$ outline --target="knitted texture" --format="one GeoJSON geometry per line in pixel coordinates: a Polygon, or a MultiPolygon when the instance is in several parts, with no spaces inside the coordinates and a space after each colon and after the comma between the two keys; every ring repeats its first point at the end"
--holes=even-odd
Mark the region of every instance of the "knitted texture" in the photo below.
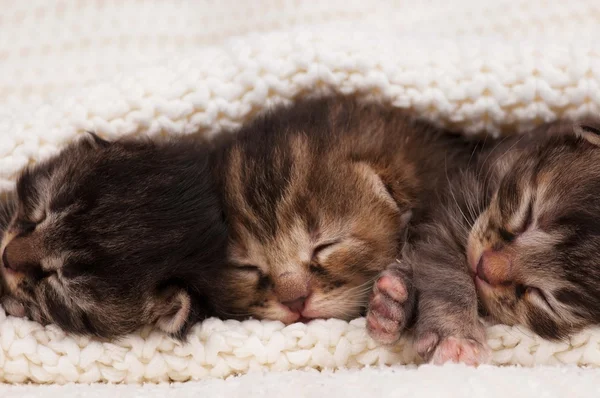
{"type": "MultiPolygon", "coordinates": [[[[462,128],[469,134],[484,129],[496,133],[526,129],[543,121],[598,113],[600,98],[600,4],[595,0],[529,0],[396,2],[392,0],[373,3],[355,0],[308,2],[266,0],[240,1],[38,1],[0,3],[0,190],[13,188],[16,175],[24,166],[42,160],[89,129],[110,140],[126,135],[178,135],[200,130],[210,134],[242,123],[272,103],[287,101],[316,92],[336,91],[380,99],[394,106],[411,109],[441,124],[462,128]]],[[[183,380],[225,376],[260,369],[330,369],[416,362],[416,356],[405,341],[392,348],[379,347],[366,336],[363,319],[347,322],[332,320],[285,326],[277,322],[207,320],[194,328],[186,345],[147,329],[118,341],[107,342],[69,336],[57,329],[10,317],[0,310],[0,381],[52,383],[108,381],[127,382],[183,380]]],[[[487,329],[496,364],[572,364],[600,366],[599,329],[587,329],[563,344],[544,341],[527,330],[499,325],[487,329]]]]}

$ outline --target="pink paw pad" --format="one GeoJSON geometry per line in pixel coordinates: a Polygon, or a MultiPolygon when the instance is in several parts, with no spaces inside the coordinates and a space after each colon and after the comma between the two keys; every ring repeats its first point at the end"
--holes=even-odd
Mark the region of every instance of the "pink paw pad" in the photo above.
{"type": "Polygon", "coordinates": [[[1,303],[5,310],[7,314],[17,317],[26,317],[26,309],[24,305],[12,297],[8,296],[3,299],[1,303]]]}
{"type": "Polygon", "coordinates": [[[408,299],[408,293],[404,282],[401,278],[390,274],[385,274],[380,277],[376,283],[376,291],[382,292],[387,295],[395,301],[404,302],[408,299]]]}
{"type": "Polygon", "coordinates": [[[385,344],[392,344],[398,340],[406,322],[406,317],[405,310],[403,306],[409,296],[405,284],[401,278],[390,273],[386,273],[379,278],[374,287],[374,291],[369,304],[369,310],[367,316],[367,328],[371,336],[380,343],[385,344]]]}
{"type": "Polygon", "coordinates": [[[372,338],[381,344],[393,344],[400,338],[400,329],[398,326],[398,322],[383,318],[373,314],[369,313],[367,317],[367,329],[372,338]]]}
{"type": "Polygon", "coordinates": [[[442,340],[435,349],[431,358],[430,362],[434,364],[439,365],[449,362],[458,363],[463,363],[472,366],[476,366],[485,363],[489,360],[490,353],[487,347],[473,340],[469,339],[452,337],[449,337],[442,340]]]}

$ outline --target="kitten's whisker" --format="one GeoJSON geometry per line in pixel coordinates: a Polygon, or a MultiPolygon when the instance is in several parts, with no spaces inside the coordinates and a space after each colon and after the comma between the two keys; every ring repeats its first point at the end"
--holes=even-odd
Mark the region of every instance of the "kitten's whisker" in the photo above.
{"type": "MultiPolygon", "coordinates": [[[[461,207],[457,200],[452,187],[452,181],[451,183],[448,173],[447,162],[447,158],[445,155],[445,171],[446,179],[448,183],[448,188],[454,202],[457,208],[460,212],[462,215],[464,220],[470,228],[471,225],[468,218],[467,217],[461,208],[461,207]]],[[[458,224],[461,225],[462,223],[458,224]]]]}

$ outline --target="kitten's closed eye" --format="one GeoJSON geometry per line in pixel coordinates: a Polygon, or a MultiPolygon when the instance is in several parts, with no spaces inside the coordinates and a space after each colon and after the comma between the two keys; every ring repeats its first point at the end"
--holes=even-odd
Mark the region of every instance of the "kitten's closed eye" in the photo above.
{"type": "Polygon", "coordinates": [[[521,284],[517,284],[515,287],[515,295],[517,299],[521,299],[525,294],[527,292],[527,288],[526,286],[521,284]]]}
{"type": "Polygon", "coordinates": [[[333,247],[342,242],[339,240],[334,240],[317,245],[313,250],[312,257],[313,261],[315,259],[322,253],[328,249],[333,247]]]}
{"type": "Polygon", "coordinates": [[[14,224],[22,233],[30,233],[34,231],[37,227],[40,224],[46,220],[47,214],[44,210],[40,215],[34,216],[28,215],[22,216],[17,219],[14,224]]]}
{"type": "Polygon", "coordinates": [[[510,243],[511,242],[515,239],[516,236],[517,235],[513,233],[504,228],[500,228],[498,232],[503,241],[510,243]]]}
{"type": "Polygon", "coordinates": [[[521,284],[516,284],[515,287],[515,294],[518,299],[522,299],[525,295],[529,294],[533,294],[538,295],[542,297],[545,297],[539,288],[534,287],[532,286],[528,286],[521,284]]]}
{"type": "Polygon", "coordinates": [[[521,284],[515,284],[515,297],[519,300],[529,297],[530,298],[536,298],[545,306],[551,311],[554,312],[554,309],[545,293],[539,288],[532,286],[528,286],[521,284]]]}
{"type": "Polygon", "coordinates": [[[28,234],[34,231],[37,227],[38,223],[26,220],[17,220],[16,225],[19,230],[21,234],[28,234]]]}
{"type": "Polygon", "coordinates": [[[531,225],[533,216],[533,209],[532,203],[529,203],[528,207],[524,216],[518,227],[510,230],[506,228],[502,227],[497,231],[504,242],[511,243],[517,236],[527,231],[531,225]]]}
{"type": "Polygon", "coordinates": [[[537,297],[550,311],[555,312],[555,311],[548,298],[544,292],[540,288],[534,287],[529,286],[528,288],[527,286],[526,294],[531,295],[529,296],[537,297]]]}
{"type": "Polygon", "coordinates": [[[262,274],[262,270],[257,266],[251,265],[239,265],[235,267],[238,270],[246,272],[254,272],[260,274],[262,274]]]}

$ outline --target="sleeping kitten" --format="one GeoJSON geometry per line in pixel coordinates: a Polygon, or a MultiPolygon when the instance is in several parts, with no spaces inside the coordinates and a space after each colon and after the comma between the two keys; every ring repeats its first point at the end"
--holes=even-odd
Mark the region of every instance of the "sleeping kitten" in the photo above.
{"type": "Polygon", "coordinates": [[[2,303],[9,313],[20,316],[27,315],[40,322],[53,322],[69,332],[111,337],[130,332],[145,324],[154,324],[173,335],[183,335],[190,325],[212,313],[209,293],[220,281],[214,274],[225,257],[227,231],[211,172],[208,147],[196,139],[182,138],[170,142],[128,140],[108,142],[91,135],[69,146],[54,158],[25,170],[18,179],[15,200],[4,199],[3,206],[10,222],[3,225],[0,278],[8,292],[2,303]]]}
{"type": "Polygon", "coordinates": [[[387,269],[375,284],[367,320],[370,333],[380,342],[391,343],[399,338],[416,311],[415,335],[417,351],[426,359],[438,363],[449,361],[477,364],[487,361],[489,350],[485,342],[485,332],[477,317],[478,300],[482,311],[497,321],[510,325],[523,324],[544,338],[561,339],[586,326],[600,322],[600,267],[597,260],[600,244],[600,123],[563,123],[543,127],[524,136],[508,139],[477,155],[467,169],[450,177],[450,189],[433,208],[428,220],[413,225],[409,242],[400,261],[387,269]]]}
{"type": "Polygon", "coordinates": [[[404,238],[405,224],[412,218],[417,223],[422,208],[447,184],[447,175],[467,165],[475,147],[462,138],[410,117],[404,111],[375,104],[362,104],[351,98],[338,98],[299,101],[290,107],[279,107],[242,128],[234,142],[221,147],[217,173],[222,180],[223,202],[229,225],[229,264],[224,270],[225,276],[219,310],[222,316],[241,318],[249,316],[279,320],[286,323],[317,318],[355,319],[364,310],[375,277],[396,259],[404,238]]]}

